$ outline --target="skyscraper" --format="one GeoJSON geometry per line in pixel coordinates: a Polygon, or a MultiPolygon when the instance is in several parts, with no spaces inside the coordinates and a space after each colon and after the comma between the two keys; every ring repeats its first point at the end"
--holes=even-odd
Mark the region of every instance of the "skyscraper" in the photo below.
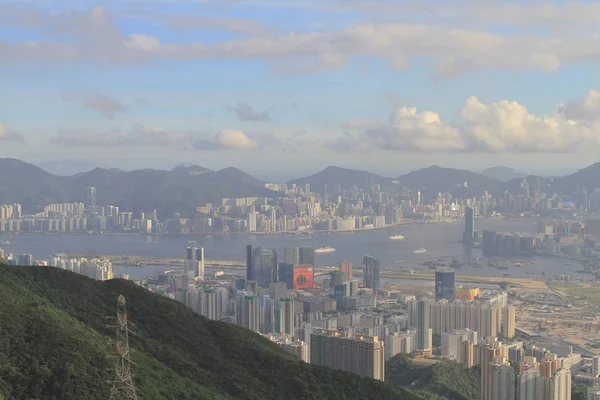
{"type": "Polygon", "coordinates": [[[86,205],[88,208],[97,206],[96,193],[96,188],[92,186],[88,186],[86,190],[86,205]]]}
{"type": "Polygon", "coordinates": [[[379,260],[372,256],[365,256],[363,259],[363,282],[365,287],[373,289],[373,291],[377,291],[380,286],[380,277],[379,260]]]}
{"type": "Polygon", "coordinates": [[[264,288],[268,288],[270,283],[278,281],[277,258],[277,254],[275,250],[270,248],[259,248],[254,249],[254,262],[253,264],[255,276],[259,286],[264,288]]]}
{"type": "Polygon", "coordinates": [[[246,262],[247,274],[246,279],[249,281],[255,281],[256,279],[254,265],[254,259],[251,245],[247,245],[246,248],[246,262]]]}
{"type": "Polygon", "coordinates": [[[250,295],[246,292],[241,291],[237,293],[236,300],[236,320],[237,324],[259,333],[260,327],[260,305],[259,300],[256,296],[250,295]]]}
{"type": "Polygon", "coordinates": [[[290,264],[294,266],[300,264],[300,261],[299,248],[285,248],[284,251],[284,262],[290,264]]]}
{"type": "Polygon", "coordinates": [[[350,334],[346,331],[314,329],[310,337],[310,363],[325,366],[332,368],[355,373],[361,376],[383,381],[384,379],[384,365],[385,359],[384,346],[384,342],[376,336],[354,335],[350,334]]]}
{"type": "Polygon", "coordinates": [[[517,383],[517,400],[543,400],[543,379],[538,368],[531,367],[526,369],[518,376],[517,383]]]}
{"type": "Polygon", "coordinates": [[[341,261],[340,261],[338,270],[344,273],[344,280],[348,282],[352,281],[352,262],[344,260],[343,260],[341,261]]]}
{"type": "Polygon", "coordinates": [[[279,264],[279,281],[285,283],[288,290],[294,289],[294,264],[288,262],[284,262],[279,264]]]}
{"type": "Polygon", "coordinates": [[[299,265],[310,265],[314,266],[315,264],[315,252],[314,248],[310,247],[300,247],[299,250],[299,265]]]}
{"type": "Polygon", "coordinates": [[[502,337],[510,339],[515,336],[515,323],[516,313],[514,305],[509,305],[502,310],[502,337]]]}
{"type": "Polygon", "coordinates": [[[432,330],[430,327],[430,302],[425,299],[416,300],[417,304],[417,329],[416,338],[415,351],[420,353],[431,354],[432,350],[432,330]]]}
{"type": "Polygon", "coordinates": [[[454,288],[455,274],[453,269],[449,268],[439,268],[435,273],[435,300],[446,299],[449,301],[454,301],[454,288]]]}
{"type": "Polygon", "coordinates": [[[291,264],[295,266],[300,265],[310,265],[314,266],[315,262],[315,253],[314,248],[310,247],[300,247],[298,248],[286,248],[284,251],[284,262],[291,264]]]}
{"type": "Polygon", "coordinates": [[[463,241],[465,242],[472,243],[474,238],[474,212],[472,206],[466,206],[465,211],[465,228],[463,234],[463,241]]]}
{"type": "Polygon", "coordinates": [[[204,280],[205,259],[204,261],[204,248],[196,246],[196,242],[189,242],[186,254],[186,257],[184,265],[185,271],[189,278],[195,278],[200,280],[204,280]]]}

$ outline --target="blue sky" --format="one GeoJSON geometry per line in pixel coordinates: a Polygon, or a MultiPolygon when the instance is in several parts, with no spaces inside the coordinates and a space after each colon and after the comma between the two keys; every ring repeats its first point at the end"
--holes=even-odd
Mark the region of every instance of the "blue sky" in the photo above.
{"type": "Polygon", "coordinates": [[[600,55],[600,6],[592,2],[383,0],[230,0],[141,1],[92,1],[0,2],[0,157],[14,157],[37,163],[61,161],[78,169],[99,165],[129,169],[147,167],[161,168],[192,163],[215,169],[234,165],[258,176],[275,180],[315,172],[329,165],[366,169],[392,176],[431,164],[476,170],[497,165],[510,165],[527,172],[550,173],[573,170],[596,161],[600,142],[600,83],[597,61],[600,55]]]}

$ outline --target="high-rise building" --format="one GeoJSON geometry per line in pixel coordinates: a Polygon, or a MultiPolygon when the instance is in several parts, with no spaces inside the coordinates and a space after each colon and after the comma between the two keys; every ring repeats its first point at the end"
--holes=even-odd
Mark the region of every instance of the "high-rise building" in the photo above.
{"type": "Polygon", "coordinates": [[[274,333],[275,302],[269,295],[268,295],[263,295],[260,299],[260,316],[259,329],[261,333],[266,334],[274,333]]]}
{"type": "Polygon", "coordinates": [[[515,372],[506,358],[502,357],[497,357],[490,363],[488,379],[491,381],[489,386],[491,395],[490,397],[485,397],[484,400],[515,400],[515,372]]]}
{"type": "Polygon", "coordinates": [[[468,368],[472,368],[474,365],[474,344],[470,339],[461,343],[460,348],[459,356],[457,361],[464,365],[468,368]]]}
{"type": "Polygon", "coordinates": [[[288,290],[294,289],[294,264],[290,263],[286,261],[286,262],[279,263],[278,267],[279,271],[279,281],[285,283],[288,290]]]}
{"type": "Polygon", "coordinates": [[[310,349],[310,363],[325,366],[332,368],[354,373],[361,376],[383,381],[384,379],[384,365],[385,359],[384,342],[376,336],[352,335],[346,331],[314,329],[310,337],[311,342],[310,349]]]}
{"type": "Polygon", "coordinates": [[[249,295],[247,292],[241,291],[237,293],[236,300],[236,320],[237,324],[251,330],[258,332],[260,331],[260,306],[259,299],[253,295],[249,295]]]}
{"type": "Polygon", "coordinates": [[[254,271],[259,287],[268,288],[270,283],[278,281],[277,260],[277,254],[275,250],[270,248],[263,248],[259,247],[254,250],[254,256],[253,263],[254,271]]]}
{"type": "Polygon", "coordinates": [[[284,251],[284,262],[293,266],[295,266],[300,264],[300,259],[299,248],[285,248],[284,251]]]}
{"type": "Polygon", "coordinates": [[[377,291],[380,286],[380,275],[379,260],[372,256],[365,256],[363,259],[363,282],[365,287],[373,289],[373,291],[377,291]]]}
{"type": "MultiPolygon", "coordinates": [[[[481,400],[495,400],[500,398],[495,396],[494,389],[498,381],[494,381],[494,376],[496,367],[504,364],[508,354],[508,348],[500,342],[496,340],[492,340],[491,342],[478,344],[475,353],[475,363],[480,365],[481,369],[481,400]]],[[[514,376],[513,378],[513,387],[514,385],[514,376]]]]}
{"type": "Polygon", "coordinates": [[[465,228],[463,234],[463,241],[473,243],[475,230],[474,229],[474,209],[470,206],[465,206],[465,228]]]}
{"type": "Polygon", "coordinates": [[[544,392],[544,399],[551,400],[571,400],[571,392],[572,388],[571,375],[570,371],[567,369],[560,369],[553,374],[551,378],[545,378],[544,392]]]}
{"type": "Polygon", "coordinates": [[[417,329],[416,336],[415,351],[419,353],[431,354],[432,350],[432,330],[430,327],[430,302],[425,299],[416,300],[417,306],[417,329]]]}
{"type": "Polygon", "coordinates": [[[454,301],[454,288],[455,274],[453,268],[443,268],[443,267],[436,270],[435,275],[435,300],[446,299],[449,301],[454,301]]]}
{"type": "Polygon", "coordinates": [[[310,247],[300,247],[299,250],[299,265],[309,265],[314,266],[315,264],[315,252],[314,248],[310,247]]]}
{"type": "Polygon", "coordinates": [[[290,335],[294,336],[295,333],[294,328],[294,301],[288,298],[279,300],[279,303],[276,308],[275,313],[275,330],[279,329],[278,333],[286,333],[290,335]]]}
{"type": "Polygon", "coordinates": [[[344,260],[340,261],[338,269],[339,271],[344,273],[344,280],[348,282],[352,281],[352,262],[344,260]]]}
{"type": "Polygon", "coordinates": [[[254,267],[254,259],[253,255],[252,246],[247,244],[246,249],[246,280],[251,281],[255,281],[256,279],[254,267]]]}
{"type": "Polygon", "coordinates": [[[92,186],[88,186],[86,189],[86,206],[89,208],[95,208],[97,205],[96,192],[96,188],[92,186]]]}
{"type": "Polygon", "coordinates": [[[515,327],[516,311],[514,305],[509,305],[502,310],[502,336],[507,339],[514,338],[515,334],[515,327]]]}
{"type": "Polygon", "coordinates": [[[196,242],[189,242],[186,254],[186,257],[184,265],[185,271],[189,278],[193,278],[201,280],[205,279],[204,278],[205,263],[204,254],[204,248],[198,247],[196,246],[196,242]]]}
{"type": "Polygon", "coordinates": [[[269,293],[270,297],[274,300],[276,305],[278,303],[280,299],[289,297],[289,291],[285,282],[274,282],[269,285],[269,293]]]}
{"type": "Polygon", "coordinates": [[[543,394],[544,380],[540,373],[539,369],[531,367],[526,369],[518,376],[517,383],[517,400],[544,400],[543,394]]]}

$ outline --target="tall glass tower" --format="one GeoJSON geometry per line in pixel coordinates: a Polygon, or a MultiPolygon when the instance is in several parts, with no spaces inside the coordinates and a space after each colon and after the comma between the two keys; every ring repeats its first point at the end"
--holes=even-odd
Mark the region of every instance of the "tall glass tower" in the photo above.
{"type": "Polygon", "coordinates": [[[454,288],[455,274],[453,269],[449,268],[439,268],[435,273],[435,300],[446,299],[449,301],[454,301],[454,288]]]}

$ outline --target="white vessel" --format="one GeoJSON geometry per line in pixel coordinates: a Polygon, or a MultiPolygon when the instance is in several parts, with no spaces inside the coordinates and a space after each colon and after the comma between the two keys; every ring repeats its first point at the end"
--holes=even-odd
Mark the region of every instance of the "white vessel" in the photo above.
{"type": "Polygon", "coordinates": [[[404,238],[404,236],[400,235],[394,235],[389,237],[390,240],[403,240],[404,238]]]}
{"type": "Polygon", "coordinates": [[[421,247],[419,248],[418,248],[412,251],[412,254],[420,254],[425,253],[428,251],[425,248],[421,247]]]}
{"type": "Polygon", "coordinates": [[[327,253],[334,252],[336,249],[329,246],[325,247],[320,247],[315,250],[315,253],[327,253]]]}
{"type": "Polygon", "coordinates": [[[12,243],[8,241],[0,241],[0,246],[8,246],[12,245],[12,243]]]}

